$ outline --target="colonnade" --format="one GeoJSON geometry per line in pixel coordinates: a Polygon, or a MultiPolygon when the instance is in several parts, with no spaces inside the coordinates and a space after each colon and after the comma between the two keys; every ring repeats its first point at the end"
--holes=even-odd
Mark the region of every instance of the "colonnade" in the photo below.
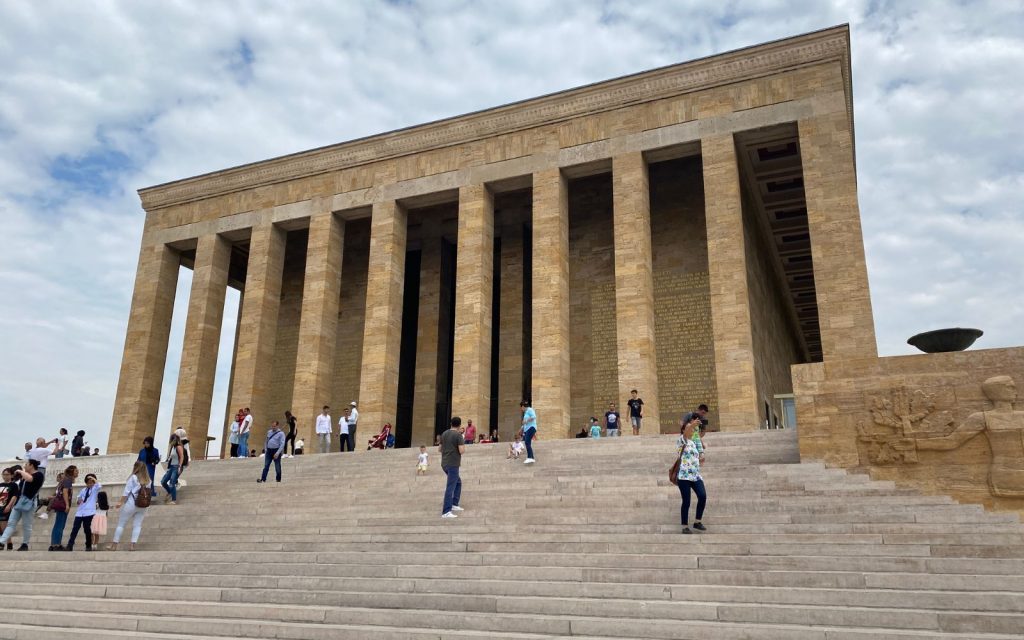
{"type": "MultiPolygon", "coordinates": [[[[758,414],[739,171],[733,132],[701,136],[716,378],[720,426],[725,430],[755,428],[758,414]]],[[[619,396],[628,397],[630,388],[641,389],[645,404],[644,432],[659,432],[660,420],[675,421],[675,416],[660,416],[647,159],[643,148],[611,155],[616,316],[619,396]]],[[[569,206],[565,168],[556,164],[532,171],[532,301],[532,358],[532,398],[545,436],[570,436],[569,206]]],[[[459,185],[453,398],[456,413],[486,417],[491,402],[490,389],[495,218],[493,193],[487,182],[459,185]]],[[[140,256],[110,439],[110,452],[134,450],[143,437],[154,432],[180,257],[167,244],[144,244],[140,256]]],[[[363,434],[395,420],[408,218],[401,199],[373,201],[359,399],[363,434]]],[[[309,426],[332,389],[346,221],[330,196],[313,198],[308,219],[309,233],[291,411],[309,426]]],[[[248,406],[265,421],[280,302],[286,230],[269,215],[250,230],[249,251],[228,407],[248,406]]],[[[219,233],[195,238],[196,253],[173,420],[193,434],[205,434],[209,423],[217,354],[232,243],[219,233]]],[[[836,246],[844,237],[861,246],[855,179],[849,144],[835,144],[845,121],[832,114],[798,122],[811,238],[815,247],[836,246]]],[[[854,328],[832,320],[870,312],[862,252],[847,256],[826,254],[814,252],[824,358],[858,353],[865,341],[849,339],[854,328]],[[849,295],[862,286],[864,295],[849,295]]]]}

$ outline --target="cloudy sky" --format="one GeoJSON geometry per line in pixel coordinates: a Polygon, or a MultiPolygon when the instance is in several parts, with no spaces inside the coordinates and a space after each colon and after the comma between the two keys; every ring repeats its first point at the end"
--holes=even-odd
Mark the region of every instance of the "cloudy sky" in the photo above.
{"type": "MultiPolygon", "coordinates": [[[[803,0],[542,2],[376,1],[271,2],[39,2],[0,3],[0,276],[0,459],[17,453],[26,437],[54,433],[61,424],[86,429],[90,443],[105,450],[143,221],[137,188],[458,114],[839,24],[851,24],[860,201],[880,353],[910,353],[904,339],[919,331],[946,326],[978,326],[987,332],[977,347],[1024,345],[1024,154],[1024,91],[1018,78],[1024,65],[1024,9],[1017,2],[912,2],[803,0]]],[[[191,274],[184,269],[180,280],[158,434],[167,433],[191,274]]],[[[218,374],[214,434],[226,399],[227,343],[218,374]]],[[[225,343],[233,336],[238,294],[230,293],[225,316],[225,343]]]]}

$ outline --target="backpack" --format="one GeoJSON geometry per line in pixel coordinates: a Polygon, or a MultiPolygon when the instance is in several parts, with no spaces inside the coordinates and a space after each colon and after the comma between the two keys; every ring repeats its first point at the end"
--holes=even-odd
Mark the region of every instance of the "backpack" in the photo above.
{"type": "Polygon", "coordinates": [[[97,496],[97,508],[103,511],[109,510],[109,499],[107,493],[104,491],[100,491],[97,496]]]}
{"type": "Polygon", "coordinates": [[[184,446],[184,442],[182,446],[183,454],[183,459],[181,462],[181,468],[183,469],[189,465],[190,461],[190,455],[188,447],[184,446]]]}
{"type": "Polygon", "coordinates": [[[149,487],[140,487],[139,491],[133,496],[136,508],[148,508],[151,503],[151,493],[149,487]]]}

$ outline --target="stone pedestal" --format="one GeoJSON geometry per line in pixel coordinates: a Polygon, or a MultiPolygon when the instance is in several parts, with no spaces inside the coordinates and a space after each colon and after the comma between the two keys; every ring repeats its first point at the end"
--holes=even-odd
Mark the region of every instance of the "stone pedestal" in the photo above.
{"type": "Polygon", "coordinates": [[[715,367],[719,404],[720,429],[728,431],[757,429],[759,422],[757,391],[754,369],[754,358],[740,187],[735,145],[731,133],[702,139],[701,143],[703,164],[708,253],[709,282],[715,354],[715,367]]]}
{"type": "Polygon", "coordinates": [[[494,216],[493,197],[484,184],[461,187],[459,194],[459,208],[455,303],[455,331],[452,412],[466,421],[471,418],[485,434],[490,422],[490,391],[494,234],[494,216]]]}
{"type": "MultiPolygon", "coordinates": [[[[315,214],[310,221],[303,287],[298,349],[296,361],[291,411],[297,420],[298,436],[308,443],[315,441],[315,421],[323,405],[331,403],[340,293],[344,244],[345,223],[328,210],[315,214]]],[[[341,416],[340,407],[331,415],[341,416]]]]}
{"type": "Polygon", "coordinates": [[[166,354],[181,256],[174,250],[163,244],[144,246],[140,252],[133,295],[108,444],[108,453],[125,453],[138,450],[144,437],[154,435],[166,360],[166,354]]]}
{"type": "Polygon", "coordinates": [[[641,152],[613,157],[613,191],[616,333],[619,392],[616,402],[622,415],[624,433],[631,433],[627,399],[635,388],[644,401],[642,433],[660,433],[660,405],[656,357],[649,190],[647,167],[641,152]]]}
{"type": "MultiPolygon", "coordinates": [[[[185,428],[193,442],[204,442],[209,429],[210,415],[231,253],[231,244],[217,234],[199,237],[193,272],[193,277],[183,343],[176,398],[171,429],[181,426],[185,428]]],[[[194,454],[197,459],[204,458],[205,447],[194,454]]]]}
{"type": "Polygon", "coordinates": [[[568,188],[566,180],[559,169],[550,169],[533,174],[532,310],[532,402],[538,416],[538,435],[542,437],[570,437],[570,377],[569,270],[568,259],[569,249],[568,188]]]}
{"type": "Polygon", "coordinates": [[[395,423],[397,408],[397,398],[407,232],[407,212],[395,201],[386,201],[373,204],[367,290],[359,403],[361,432],[365,434],[378,433],[384,423],[395,423]]]}

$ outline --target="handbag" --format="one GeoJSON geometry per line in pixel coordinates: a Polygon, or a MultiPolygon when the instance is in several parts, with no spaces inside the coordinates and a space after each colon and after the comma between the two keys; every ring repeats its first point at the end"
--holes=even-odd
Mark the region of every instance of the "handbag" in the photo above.
{"type": "Polygon", "coordinates": [[[678,475],[681,463],[681,456],[677,457],[674,463],[670,468],[669,473],[669,479],[672,485],[677,485],[678,481],[678,475]]]}
{"type": "Polygon", "coordinates": [[[62,513],[68,511],[68,506],[65,501],[60,487],[57,492],[51,500],[49,505],[51,510],[62,513]]]}
{"type": "Polygon", "coordinates": [[[21,496],[12,509],[21,512],[30,512],[34,510],[37,504],[35,498],[29,498],[25,496],[21,496]]]}

